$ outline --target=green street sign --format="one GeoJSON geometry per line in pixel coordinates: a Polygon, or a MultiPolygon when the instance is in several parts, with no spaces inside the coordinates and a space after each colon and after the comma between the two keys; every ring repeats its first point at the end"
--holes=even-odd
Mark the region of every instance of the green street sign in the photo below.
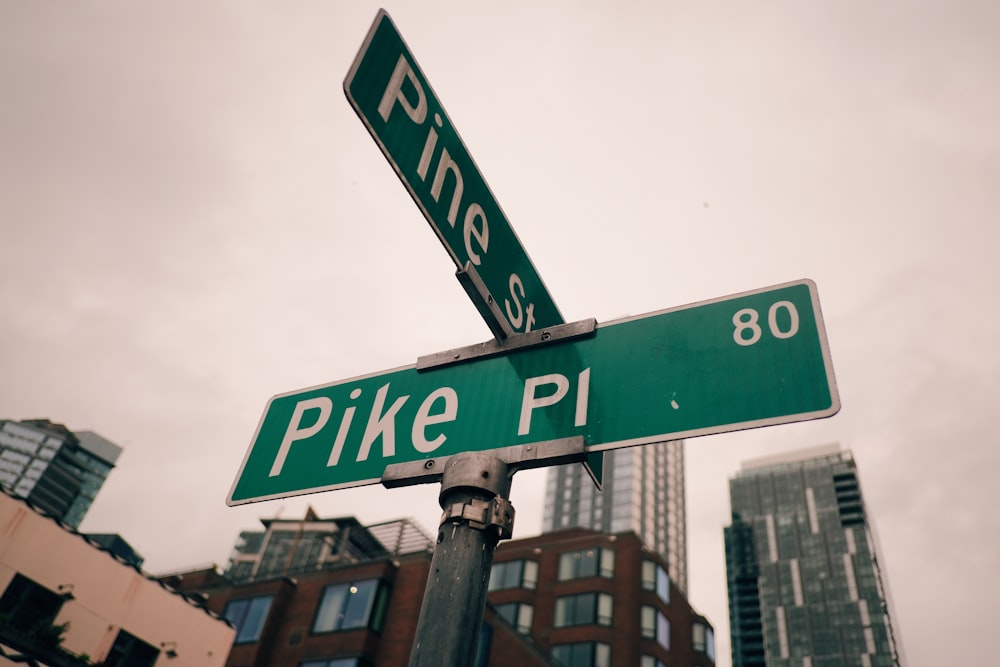
{"type": "Polygon", "coordinates": [[[269,402],[226,502],[233,505],[380,482],[387,464],[411,462],[469,451],[487,450],[582,436],[589,452],[832,416],[840,407],[815,286],[811,281],[799,281],[599,325],[590,336],[517,349],[424,370],[409,366],[275,396],[269,402]]]}
{"type": "MultiPolygon", "coordinates": [[[[379,11],[343,83],[345,95],[458,268],[463,286],[497,339],[565,323],[562,315],[443,107],[385,9],[379,11]]],[[[584,465],[599,488],[603,481],[603,454],[588,455],[584,465]]]]}
{"type": "MultiPolygon", "coordinates": [[[[553,300],[431,86],[386,11],[380,10],[342,86],[348,99],[460,271],[471,265],[495,302],[497,314],[512,333],[522,333],[564,322],[553,300]]],[[[493,329],[484,305],[473,298],[493,329]]]]}

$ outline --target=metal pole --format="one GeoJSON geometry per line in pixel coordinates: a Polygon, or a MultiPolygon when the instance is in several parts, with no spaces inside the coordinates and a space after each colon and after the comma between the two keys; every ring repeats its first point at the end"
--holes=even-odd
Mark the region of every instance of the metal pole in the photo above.
{"type": "Polygon", "coordinates": [[[508,500],[511,476],[510,465],[488,452],[468,452],[449,457],[443,472],[439,501],[443,512],[408,667],[472,667],[475,660],[485,605],[488,582],[495,550],[498,542],[511,536],[514,511],[508,500]]]}

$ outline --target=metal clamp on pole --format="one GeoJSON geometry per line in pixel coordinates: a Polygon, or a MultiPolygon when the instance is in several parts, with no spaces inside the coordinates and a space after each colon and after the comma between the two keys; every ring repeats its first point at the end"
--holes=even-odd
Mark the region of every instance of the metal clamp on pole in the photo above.
{"type": "MultiPolygon", "coordinates": [[[[410,659],[409,667],[470,667],[474,664],[494,552],[499,540],[512,537],[514,511],[506,497],[509,493],[512,473],[509,465],[493,453],[488,452],[464,452],[447,457],[442,470],[439,500],[443,513],[433,554],[410,659]]],[[[417,473],[426,478],[430,472],[417,473]]]]}
{"type": "Polygon", "coordinates": [[[509,500],[497,496],[488,501],[473,498],[463,503],[454,503],[444,508],[440,524],[468,522],[469,527],[479,530],[497,529],[498,539],[511,539],[515,511],[509,500]]]}
{"type": "MultiPolygon", "coordinates": [[[[509,480],[506,487],[501,485],[503,476],[510,477],[517,471],[584,461],[586,457],[584,439],[581,435],[567,438],[518,445],[471,454],[481,455],[472,459],[474,469],[468,470],[455,469],[459,462],[449,462],[458,455],[441,456],[422,460],[386,465],[380,481],[387,488],[398,488],[412,485],[442,482],[447,487],[458,485],[487,489],[492,494],[507,495],[509,480]],[[505,464],[507,468],[490,470],[499,463],[505,464]],[[446,483],[444,479],[446,470],[451,470],[446,483]]],[[[470,464],[467,458],[465,465],[470,464]]]]}

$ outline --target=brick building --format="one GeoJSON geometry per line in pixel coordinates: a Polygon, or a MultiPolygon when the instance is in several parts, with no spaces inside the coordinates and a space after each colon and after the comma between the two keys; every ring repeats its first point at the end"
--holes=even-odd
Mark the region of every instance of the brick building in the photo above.
{"type": "MultiPolygon", "coordinates": [[[[244,531],[225,573],[213,568],[165,575],[162,580],[179,589],[202,595],[207,607],[231,620],[238,630],[226,667],[405,667],[408,663],[430,566],[434,541],[406,519],[365,527],[352,518],[320,519],[310,509],[302,520],[263,520],[265,531],[244,531]]],[[[490,609],[486,610],[482,629],[479,665],[518,665],[524,667],[543,667],[551,664],[546,655],[490,609]]]]}
{"type": "MultiPolygon", "coordinates": [[[[430,566],[434,541],[407,520],[362,527],[354,518],[321,519],[310,510],[303,519],[263,520],[264,530],[243,532],[225,573],[210,569],[165,575],[164,581],[181,590],[201,595],[208,608],[230,620],[238,630],[225,667],[403,667],[408,664],[430,566]]],[[[483,667],[587,666],[602,667],[713,667],[712,627],[692,610],[681,591],[669,581],[662,557],[645,549],[634,533],[610,535],[587,529],[574,529],[521,540],[502,542],[496,553],[484,618],[477,664],[483,667]]]]}
{"type": "Polygon", "coordinates": [[[489,601],[497,611],[561,665],[605,667],[714,666],[714,636],[711,624],[691,608],[683,592],[668,578],[664,557],[648,549],[632,531],[610,535],[582,527],[501,543],[496,552],[490,584],[489,601]]]}

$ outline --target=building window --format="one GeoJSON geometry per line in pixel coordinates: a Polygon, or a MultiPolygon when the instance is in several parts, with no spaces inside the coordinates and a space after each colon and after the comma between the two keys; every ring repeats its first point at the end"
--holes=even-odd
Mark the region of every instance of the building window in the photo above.
{"type": "Polygon", "coordinates": [[[493,635],[493,628],[484,621],[480,627],[479,640],[477,644],[476,656],[473,663],[474,667],[488,667],[493,635]]]}
{"type": "Polygon", "coordinates": [[[325,588],[312,629],[314,633],[320,633],[362,628],[369,628],[375,631],[380,631],[384,617],[389,590],[376,579],[332,585],[325,588]]]}
{"type": "Polygon", "coordinates": [[[640,659],[640,667],[666,667],[665,663],[653,656],[646,655],[642,655],[640,659]]]}
{"type": "Polygon", "coordinates": [[[503,562],[493,563],[488,589],[490,591],[515,588],[535,589],[537,584],[538,564],[532,560],[516,560],[503,562]]]}
{"type": "Polygon", "coordinates": [[[232,600],[227,603],[223,616],[233,624],[237,631],[234,644],[255,642],[259,640],[274,596],[268,595],[251,598],[232,600]]]}
{"type": "Polygon", "coordinates": [[[614,561],[615,553],[612,549],[594,548],[564,553],[560,556],[558,576],[559,581],[580,578],[598,576],[609,578],[614,576],[614,561]]]}
{"type": "Polygon", "coordinates": [[[60,595],[19,574],[15,574],[9,585],[0,598],[0,615],[5,619],[4,624],[24,633],[29,633],[44,626],[51,626],[64,601],[60,595]]]}
{"type": "Polygon", "coordinates": [[[714,662],[715,658],[714,643],[714,632],[711,626],[696,621],[693,625],[693,650],[699,653],[703,653],[710,658],[714,662]]]}
{"type": "Polygon", "coordinates": [[[349,658],[339,658],[316,660],[311,660],[300,663],[300,667],[367,667],[369,663],[356,657],[349,658]]]}
{"type": "Polygon", "coordinates": [[[495,605],[497,613],[521,634],[530,635],[533,618],[533,613],[534,609],[532,605],[519,602],[495,605]]]}
{"type": "Polygon", "coordinates": [[[103,662],[103,667],[152,667],[156,661],[160,653],[158,649],[134,636],[124,630],[120,630],[110,650],[107,659],[103,662]]]}
{"type": "Polygon", "coordinates": [[[581,594],[556,598],[554,627],[563,627],[594,624],[610,626],[612,622],[612,616],[613,598],[610,594],[589,592],[581,594]]]}
{"type": "Polygon", "coordinates": [[[669,621],[661,611],[654,607],[650,606],[643,606],[641,610],[641,636],[645,638],[654,639],[666,650],[670,649],[669,631],[670,631],[669,621]]]}
{"type": "Polygon", "coordinates": [[[563,644],[552,646],[551,655],[555,662],[562,667],[611,667],[611,652],[609,644],[595,642],[583,642],[577,643],[563,644]]]}
{"type": "Polygon", "coordinates": [[[669,603],[669,578],[667,573],[659,564],[652,561],[643,561],[642,566],[642,586],[644,590],[654,591],[665,603],[669,603]]]}

